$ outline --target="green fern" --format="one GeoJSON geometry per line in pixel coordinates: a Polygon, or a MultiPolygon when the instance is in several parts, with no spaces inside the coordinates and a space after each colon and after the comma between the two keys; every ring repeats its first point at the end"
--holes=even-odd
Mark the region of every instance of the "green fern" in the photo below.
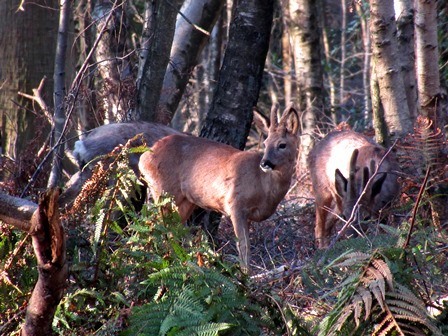
{"type": "Polygon", "coordinates": [[[184,264],[166,268],[151,275],[143,284],[148,286],[148,291],[152,287],[157,287],[153,301],[137,309],[131,316],[130,327],[124,335],[216,335],[225,330],[227,335],[259,335],[264,324],[262,320],[263,312],[257,305],[251,303],[237,283],[232,281],[217,270],[200,267],[189,262],[184,264]],[[155,313],[164,318],[152,318],[155,313]]]}
{"type": "Polygon", "coordinates": [[[394,334],[401,335],[442,335],[428,315],[423,303],[408,289],[394,280],[393,274],[383,256],[376,250],[371,254],[358,252],[348,253],[330,264],[333,269],[342,269],[347,273],[347,267],[351,267],[351,273],[336,290],[340,290],[337,303],[334,308],[319,325],[319,335],[345,335],[347,330],[352,330],[351,334],[356,335],[390,335],[394,334]]]}

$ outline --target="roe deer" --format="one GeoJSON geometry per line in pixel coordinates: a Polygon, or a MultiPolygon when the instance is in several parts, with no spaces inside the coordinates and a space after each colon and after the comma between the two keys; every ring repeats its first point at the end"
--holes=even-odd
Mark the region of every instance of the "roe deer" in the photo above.
{"type": "MultiPolygon", "coordinates": [[[[103,125],[94,129],[89,131],[85,139],[76,141],[74,147],[73,154],[77,161],[80,171],[72,176],[68,184],[66,189],[60,198],[60,205],[68,205],[77,197],[85,181],[91,177],[92,171],[90,166],[85,166],[93,160],[113,151],[117,146],[126,144],[128,140],[132,139],[139,134],[143,134],[143,141],[149,146],[161,138],[171,134],[181,134],[181,133],[169,127],[160,124],[144,122],[131,122],[127,123],[118,123],[103,125]]],[[[130,166],[138,176],[139,175],[138,162],[140,154],[131,154],[129,158],[130,166]]],[[[142,145],[141,141],[137,141],[134,145],[142,145]]]]}
{"type": "MultiPolygon", "coordinates": [[[[370,178],[374,173],[387,151],[361,134],[349,130],[347,131],[333,131],[315,145],[309,155],[308,162],[315,198],[316,217],[315,232],[315,238],[319,248],[324,248],[328,246],[331,232],[336,223],[336,217],[327,219],[329,211],[349,219],[357,201],[370,178]]],[[[378,211],[390,203],[398,193],[400,188],[397,179],[398,165],[392,156],[386,156],[378,169],[378,173],[367,187],[359,202],[360,219],[364,219],[371,215],[376,215],[378,211]]]]}
{"type": "Polygon", "coordinates": [[[265,147],[264,154],[253,151],[241,151],[228,145],[203,138],[185,135],[170,135],[156,142],[152,149],[141,156],[139,164],[140,171],[147,182],[155,201],[165,192],[173,197],[183,223],[187,220],[196,207],[219,212],[230,217],[236,237],[241,267],[245,272],[249,272],[250,249],[248,221],[263,221],[272,215],[288,190],[295,167],[298,141],[298,113],[290,104],[283,113],[279,122],[277,118],[277,106],[272,107],[267,138],[264,143],[265,147]]]}

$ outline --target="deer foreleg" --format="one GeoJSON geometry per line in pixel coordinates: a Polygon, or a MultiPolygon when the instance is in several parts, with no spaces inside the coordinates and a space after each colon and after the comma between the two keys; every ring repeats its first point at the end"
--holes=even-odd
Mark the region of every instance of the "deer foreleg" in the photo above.
{"type": "Polygon", "coordinates": [[[250,242],[249,237],[248,222],[245,217],[238,214],[234,214],[236,215],[231,215],[231,219],[236,237],[236,242],[239,254],[240,263],[242,268],[243,272],[247,273],[249,272],[250,254],[250,242]]]}

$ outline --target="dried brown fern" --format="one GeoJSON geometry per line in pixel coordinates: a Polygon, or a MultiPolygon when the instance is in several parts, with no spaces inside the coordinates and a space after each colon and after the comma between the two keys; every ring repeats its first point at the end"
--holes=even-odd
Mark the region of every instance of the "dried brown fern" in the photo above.
{"type": "Polygon", "coordinates": [[[319,335],[341,335],[348,330],[361,335],[368,331],[373,335],[442,335],[428,316],[424,304],[407,288],[394,281],[392,273],[387,263],[379,253],[368,254],[359,252],[355,252],[346,255],[330,267],[337,269],[342,269],[347,273],[347,267],[357,276],[349,276],[350,281],[344,281],[339,297],[339,301],[332,312],[322,321],[319,335]],[[367,324],[371,328],[366,328],[367,324]]]}
{"type": "Polygon", "coordinates": [[[404,173],[403,180],[403,193],[415,200],[419,188],[422,183],[426,172],[430,170],[429,177],[426,188],[433,224],[443,233],[443,226],[448,225],[448,208],[446,204],[448,200],[448,143],[444,133],[438,128],[434,128],[433,123],[430,119],[420,116],[417,119],[413,134],[406,137],[397,145],[397,150],[401,168],[404,173]]]}

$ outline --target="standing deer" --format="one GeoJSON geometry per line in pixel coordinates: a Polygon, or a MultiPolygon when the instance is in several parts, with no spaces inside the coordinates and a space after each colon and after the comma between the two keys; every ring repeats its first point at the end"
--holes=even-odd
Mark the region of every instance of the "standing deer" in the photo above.
{"type": "Polygon", "coordinates": [[[315,145],[309,155],[308,162],[315,198],[316,215],[315,234],[316,241],[319,248],[324,248],[328,246],[331,232],[336,223],[336,217],[327,219],[329,211],[348,219],[350,218],[356,203],[359,198],[359,218],[364,219],[371,215],[376,215],[378,211],[390,203],[399,192],[400,187],[397,179],[398,165],[390,155],[386,156],[386,150],[364,136],[353,131],[333,131],[315,145]],[[384,159],[375,176],[370,183],[366,184],[375,172],[384,156],[384,159]]]}
{"type": "Polygon", "coordinates": [[[216,211],[230,217],[236,237],[241,267],[245,271],[249,271],[250,251],[248,221],[263,221],[272,215],[289,188],[296,161],[298,140],[298,114],[291,104],[283,113],[279,122],[277,118],[277,106],[272,107],[264,154],[253,151],[241,151],[230,146],[207,139],[184,135],[171,135],[156,142],[152,149],[141,156],[139,164],[140,171],[147,182],[155,201],[165,192],[173,197],[183,223],[187,220],[196,207],[216,211]]]}

